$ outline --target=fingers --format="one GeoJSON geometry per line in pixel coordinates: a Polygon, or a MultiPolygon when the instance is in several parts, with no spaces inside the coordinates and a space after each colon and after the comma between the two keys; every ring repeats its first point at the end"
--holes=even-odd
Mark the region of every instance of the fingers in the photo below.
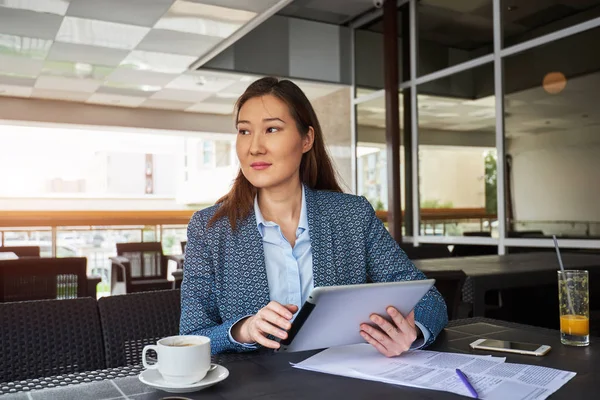
{"type": "Polygon", "coordinates": [[[256,326],[261,333],[266,334],[270,334],[279,338],[284,339],[287,337],[287,331],[280,329],[267,320],[263,319],[258,319],[256,322],[256,326]]]}
{"type": "Polygon", "coordinates": [[[284,306],[277,302],[272,301],[260,310],[252,319],[251,325],[249,327],[249,336],[257,343],[265,347],[276,349],[281,346],[278,342],[267,338],[267,334],[283,339],[288,338],[287,330],[291,329],[291,324],[290,320],[295,312],[297,311],[298,307],[294,305],[288,305],[284,306]]]}
{"type": "Polygon", "coordinates": [[[280,343],[279,343],[268,338],[257,331],[253,331],[252,335],[251,336],[255,342],[265,347],[273,349],[277,349],[280,347],[280,343]]]}
{"type": "Polygon", "coordinates": [[[361,335],[383,354],[389,357],[399,355],[408,350],[417,337],[416,327],[414,319],[414,312],[412,312],[406,317],[402,316],[400,312],[393,307],[388,307],[387,312],[390,316],[392,321],[388,321],[377,314],[372,314],[370,318],[378,327],[374,327],[367,324],[361,324],[361,335]],[[371,342],[377,343],[377,345],[371,342]]]}
{"type": "Polygon", "coordinates": [[[366,333],[385,348],[391,353],[393,352],[395,345],[393,340],[386,333],[379,329],[375,327],[371,326],[367,324],[362,324],[360,328],[361,328],[361,332],[365,332],[366,333]]]}
{"type": "Polygon", "coordinates": [[[386,333],[392,340],[397,341],[400,339],[402,334],[398,327],[376,314],[374,314],[369,318],[380,327],[382,331],[386,333]]]}
{"type": "Polygon", "coordinates": [[[286,307],[275,301],[270,301],[265,308],[273,311],[289,320],[293,317],[293,315],[291,311],[286,308],[286,307]]]}
{"type": "Polygon", "coordinates": [[[405,318],[396,308],[390,306],[386,310],[398,330],[403,333],[410,333],[414,331],[416,332],[414,318],[414,310],[405,318]]]}
{"type": "Polygon", "coordinates": [[[289,330],[291,327],[291,322],[287,319],[281,316],[281,315],[270,309],[262,309],[257,315],[262,319],[272,324],[285,330],[289,330]]]}
{"type": "Polygon", "coordinates": [[[293,304],[288,304],[284,306],[286,308],[291,312],[294,314],[298,311],[299,307],[293,304]]]}
{"type": "Polygon", "coordinates": [[[368,333],[363,331],[361,331],[361,335],[366,341],[372,345],[382,354],[388,357],[392,357],[394,355],[391,353],[379,342],[368,333]]]}

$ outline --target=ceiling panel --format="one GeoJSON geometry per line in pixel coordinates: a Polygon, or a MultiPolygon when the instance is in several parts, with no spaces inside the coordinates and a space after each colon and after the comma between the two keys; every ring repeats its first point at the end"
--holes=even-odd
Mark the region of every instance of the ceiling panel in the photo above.
{"type": "Polygon", "coordinates": [[[49,13],[64,16],[69,6],[69,0],[45,0],[41,1],[31,0],[3,0],[0,3],[0,7],[12,8],[17,9],[34,11],[42,13],[49,13]]]}
{"type": "Polygon", "coordinates": [[[35,77],[40,73],[44,65],[44,61],[35,59],[31,59],[23,57],[4,55],[0,54],[0,73],[5,74],[27,76],[35,77]]]}
{"type": "Polygon", "coordinates": [[[196,59],[194,56],[190,56],[174,54],[136,50],[131,52],[120,64],[122,66],[144,71],[145,70],[166,73],[177,74],[185,72],[188,68],[196,59]]]}
{"type": "Polygon", "coordinates": [[[220,114],[227,115],[231,114],[233,110],[231,106],[222,104],[206,103],[199,103],[185,110],[191,112],[205,113],[214,114],[220,114]]]}
{"type": "Polygon", "coordinates": [[[277,4],[279,0],[241,1],[242,0],[187,0],[191,3],[199,3],[204,4],[224,7],[234,9],[249,11],[260,13],[273,6],[277,4]]]}
{"type": "Polygon", "coordinates": [[[78,78],[85,78],[97,80],[103,80],[114,71],[113,67],[100,66],[79,62],[77,63],[61,61],[46,61],[41,72],[41,75],[52,76],[58,76],[78,78]]]}
{"type": "Polygon", "coordinates": [[[206,99],[213,94],[209,92],[194,91],[190,90],[172,89],[166,88],[156,93],[151,96],[152,99],[165,100],[176,100],[188,102],[200,102],[206,99]]]}
{"type": "MultiPolygon", "coordinates": [[[[231,114],[236,100],[257,77],[245,74],[227,73],[203,70],[189,71],[189,66],[250,21],[259,16],[265,18],[280,9],[287,0],[265,0],[246,2],[238,0],[0,0],[0,94],[4,96],[41,98],[129,107],[138,107],[224,114],[231,114]]],[[[338,89],[329,85],[312,85],[301,81],[309,97],[317,97],[338,89]]],[[[330,13],[336,5],[300,0],[295,1],[330,13]]],[[[346,11],[356,6],[358,0],[348,0],[346,11]]]]}
{"type": "Polygon", "coordinates": [[[161,88],[160,86],[154,87],[143,85],[135,85],[119,87],[117,86],[108,86],[111,84],[106,84],[98,88],[97,93],[110,94],[127,96],[140,97],[148,97],[160,90],[161,88]]]}
{"type": "Polygon", "coordinates": [[[35,83],[35,88],[50,90],[58,90],[92,93],[96,91],[101,84],[101,81],[89,79],[80,79],[55,76],[40,76],[35,83]]]}
{"type": "Polygon", "coordinates": [[[36,81],[36,78],[8,75],[4,74],[0,74],[0,84],[2,84],[18,86],[33,87],[36,81]]]}
{"type": "Polygon", "coordinates": [[[162,29],[152,29],[137,46],[137,49],[149,51],[170,53],[193,56],[205,53],[221,42],[222,38],[199,35],[190,33],[173,31],[162,29]]]}
{"type": "Polygon", "coordinates": [[[0,7],[0,34],[7,34],[20,36],[53,40],[55,37],[57,30],[60,26],[63,19],[62,16],[19,9],[0,7]]]}
{"type": "Polygon", "coordinates": [[[135,48],[150,30],[149,28],[95,20],[72,17],[65,17],[56,36],[56,41],[61,42],[80,44],[120,49],[131,50],[135,48]]]}
{"type": "Polygon", "coordinates": [[[167,85],[167,88],[190,90],[194,90],[212,93],[219,92],[229,87],[237,81],[235,75],[217,74],[210,72],[188,72],[190,73],[183,74],[179,76],[167,85]]]}
{"type": "Polygon", "coordinates": [[[101,20],[125,24],[148,27],[152,27],[170,7],[173,2],[172,0],[71,0],[67,15],[84,18],[101,20]]]}
{"type": "Polygon", "coordinates": [[[178,77],[178,74],[169,74],[157,72],[140,70],[136,70],[128,68],[117,68],[106,80],[109,82],[122,82],[128,84],[137,85],[164,86],[178,77]]]}
{"type": "Polygon", "coordinates": [[[47,56],[53,41],[44,39],[16,36],[14,35],[0,34],[0,54],[12,55],[25,57],[33,59],[38,59],[43,60],[47,56]]]}
{"type": "Polygon", "coordinates": [[[54,42],[50,49],[47,59],[49,60],[79,62],[97,65],[112,66],[117,66],[128,56],[129,51],[121,49],[117,49],[79,44],[69,43],[54,42]]]}

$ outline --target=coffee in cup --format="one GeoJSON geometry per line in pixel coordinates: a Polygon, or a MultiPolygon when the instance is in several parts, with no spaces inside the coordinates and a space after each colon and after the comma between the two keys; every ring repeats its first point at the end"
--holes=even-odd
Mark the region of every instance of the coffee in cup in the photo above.
{"type": "Polygon", "coordinates": [[[193,384],[203,379],[211,367],[211,359],[210,338],[203,336],[171,336],[159,340],[156,345],[148,345],[143,348],[142,357],[143,366],[148,369],[157,369],[163,377],[168,383],[183,385],[193,384]],[[147,364],[146,355],[148,350],[154,350],[157,354],[157,362],[154,364],[147,364]]]}

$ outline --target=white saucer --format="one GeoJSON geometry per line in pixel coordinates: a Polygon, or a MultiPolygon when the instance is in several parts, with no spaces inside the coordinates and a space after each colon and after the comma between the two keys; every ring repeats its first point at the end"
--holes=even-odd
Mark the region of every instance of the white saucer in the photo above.
{"type": "Polygon", "coordinates": [[[216,369],[208,373],[201,381],[187,385],[179,385],[167,382],[158,371],[154,369],[144,370],[139,376],[139,380],[143,383],[154,388],[173,393],[187,393],[202,390],[222,381],[228,377],[229,372],[224,366],[217,365],[216,369]]]}

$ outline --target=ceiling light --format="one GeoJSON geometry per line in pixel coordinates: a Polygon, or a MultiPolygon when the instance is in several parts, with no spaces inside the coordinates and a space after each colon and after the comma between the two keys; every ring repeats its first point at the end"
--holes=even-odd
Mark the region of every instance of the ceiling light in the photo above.
{"type": "Polygon", "coordinates": [[[565,75],[561,72],[549,72],[544,76],[542,85],[545,91],[550,94],[557,94],[561,92],[566,87],[567,81],[565,75]]]}
{"type": "Polygon", "coordinates": [[[84,63],[75,63],[74,66],[75,75],[81,78],[84,77],[90,77],[92,73],[94,67],[90,64],[84,63]]]}

